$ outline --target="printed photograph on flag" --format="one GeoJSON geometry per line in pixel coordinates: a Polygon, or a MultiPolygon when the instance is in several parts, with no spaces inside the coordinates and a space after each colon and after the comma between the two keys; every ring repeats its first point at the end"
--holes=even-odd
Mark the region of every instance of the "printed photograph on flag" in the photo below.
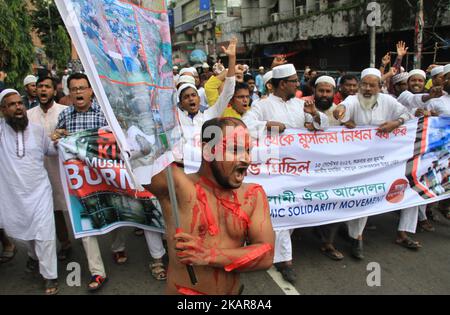
{"type": "Polygon", "coordinates": [[[120,151],[113,134],[109,131],[93,129],[81,132],[62,139],[59,143],[60,147],[61,177],[74,233],[76,238],[80,237],[104,234],[116,228],[124,226],[131,226],[159,232],[164,232],[164,221],[158,200],[149,191],[138,191],[134,189],[128,173],[120,156],[120,151]]]}
{"type": "Polygon", "coordinates": [[[421,152],[415,154],[413,171],[415,169],[412,186],[425,199],[431,197],[450,193],[450,117],[440,117],[439,119],[435,118],[427,118],[419,120],[418,136],[417,139],[421,142],[416,144],[416,150],[421,152]]]}
{"type": "Polygon", "coordinates": [[[97,98],[122,151],[127,153],[124,158],[134,182],[141,184],[148,184],[153,176],[174,160],[170,149],[176,146],[180,138],[180,133],[176,119],[176,95],[173,81],[171,41],[168,17],[165,1],[71,0],[57,0],[56,3],[89,78],[97,98]]]}

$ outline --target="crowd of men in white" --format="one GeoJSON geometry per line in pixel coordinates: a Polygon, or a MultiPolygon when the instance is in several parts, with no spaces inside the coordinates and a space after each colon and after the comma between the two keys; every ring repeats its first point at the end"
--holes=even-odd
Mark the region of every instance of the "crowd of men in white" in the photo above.
{"type": "MultiPolygon", "coordinates": [[[[209,65],[203,64],[201,77],[195,67],[183,68],[178,73],[178,67],[174,67],[174,80],[176,84],[178,101],[178,118],[182,130],[200,129],[205,121],[218,117],[235,117],[243,120],[252,134],[296,128],[321,131],[330,126],[353,128],[360,125],[377,126],[382,132],[391,132],[413,117],[428,116],[450,116],[450,64],[443,66],[434,65],[428,69],[429,79],[425,71],[416,69],[406,72],[401,66],[401,58],[386,72],[389,56],[384,57],[380,69],[368,68],[361,72],[361,76],[343,75],[336,80],[328,75],[318,75],[308,68],[300,81],[295,66],[282,58],[275,58],[270,71],[260,67],[256,77],[252,76],[245,65],[236,65],[231,61],[227,70],[219,62],[209,72],[209,65]]],[[[66,80],[64,87],[72,104],[68,108],[55,102],[57,85],[52,77],[27,76],[23,82],[27,93],[23,98],[15,89],[4,89],[0,95],[1,111],[4,117],[0,121],[0,154],[2,161],[0,168],[2,204],[0,211],[0,238],[3,249],[0,259],[4,263],[12,259],[17,249],[10,238],[27,241],[28,253],[27,270],[39,271],[46,281],[45,294],[55,294],[58,290],[57,260],[69,257],[71,246],[63,212],[67,210],[59,176],[56,146],[50,141],[59,139],[58,129],[67,129],[71,122],[85,124],[80,128],[101,127],[106,124],[102,113],[95,101],[87,76],[74,74],[66,80]],[[26,116],[32,124],[20,125],[26,116]],[[57,252],[56,235],[61,244],[57,252]]],[[[423,229],[433,232],[433,227],[427,219],[426,205],[401,210],[396,242],[410,249],[418,249],[422,245],[407,234],[416,232],[418,222],[423,229]]],[[[296,282],[296,275],[292,265],[292,230],[276,231],[274,264],[288,282],[296,282]]],[[[88,289],[94,291],[99,289],[107,279],[96,238],[82,238],[92,277],[88,289]]],[[[166,270],[162,259],[165,253],[160,233],[144,231],[153,261],[149,267],[156,280],[166,280],[166,270]]],[[[352,257],[364,259],[363,234],[367,221],[366,217],[347,222],[348,234],[352,243],[352,257]]],[[[331,259],[340,260],[345,256],[332,245],[339,223],[317,227],[322,243],[321,251],[331,259]]],[[[123,231],[117,230],[112,248],[114,259],[119,265],[127,261],[123,231]]],[[[443,203],[441,207],[449,220],[448,203],[443,203]]],[[[235,57],[232,50],[227,50],[229,57],[235,57]]]]}

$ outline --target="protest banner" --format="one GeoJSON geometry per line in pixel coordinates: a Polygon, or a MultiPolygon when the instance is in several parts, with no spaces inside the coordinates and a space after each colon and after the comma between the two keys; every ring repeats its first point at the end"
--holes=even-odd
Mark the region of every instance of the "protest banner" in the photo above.
{"type": "Polygon", "coordinates": [[[176,104],[172,70],[171,38],[165,1],[71,0],[56,0],[57,6],[88,76],[96,96],[121,149],[124,165],[129,170],[130,178],[137,187],[150,183],[151,177],[165,168],[174,158],[171,150],[181,138],[176,117],[176,104]]]}
{"type": "MultiPolygon", "coordinates": [[[[282,135],[268,136],[255,140],[252,152],[252,162],[245,181],[259,184],[263,186],[268,197],[271,218],[275,229],[305,227],[333,223],[392,211],[449,198],[450,194],[450,117],[414,119],[388,134],[378,132],[375,127],[365,127],[353,129],[331,128],[323,132],[309,132],[305,130],[288,129],[282,135]]],[[[185,149],[185,172],[194,172],[200,163],[198,159],[201,144],[198,135],[191,134],[189,149],[185,149]]],[[[125,186],[120,181],[115,184],[110,184],[111,191],[125,191],[125,186]]],[[[73,185],[75,183],[66,163],[66,172],[73,185]]],[[[98,140],[86,140],[81,143],[91,142],[98,143],[98,140]]],[[[127,175],[123,174],[116,177],[122,180],[127,175]]]]}
{"type": "Polygon", "coordinates": [[[120,150],[114,136],[111,132],[100,129],[94,129],[80,132],[60,140],[59,145],[60,149],[61,173],[62,182],[65,189],[65,194],[75,238],[104,234],[118,227],[125,226],[132,226],[158,232],[164,232],[164,221],[158,200],[149,191],[140,191],[133,189],[131,178],[120,157],[120,150]]]}

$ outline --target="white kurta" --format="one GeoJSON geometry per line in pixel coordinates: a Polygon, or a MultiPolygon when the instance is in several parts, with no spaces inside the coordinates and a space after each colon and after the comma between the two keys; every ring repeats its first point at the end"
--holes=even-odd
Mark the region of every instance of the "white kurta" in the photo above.
{"type": "Polygon", "coordinates": [[[397,101],[401,103],[403,105],[409,110],[412,115],[414,115],[417,109],[424,109],[428,106],[426,104],[429,102],[424,102],[422,101],[422,97],[427,94],[419,93],[421,94],[414,94],[407,90],[403,92],[402,92],[397,99],[397,101]]]}
{"type": "Polygon", "coordinates": [[[342,122],[346,122],[350,120],[354,121],[356,125],[378,126],[388,121],[396,120],[402,118],[406,121],[412,118],[408,111],[409,110],[390,95],[379,93],[377,102],[371,110],[367,110],[360,105],[357,95],[348,96],[342,103],[346,108],[346,112],[342,122]]]}
{"type": "Polygon", "coordinates": [[[185,128],[194,126],[196,132],[200,133],[202,125],[206,121],[214,118],[221,117],[223,113],[234,94],[235,82],[235,76],[226,78],[223,90],[214,106],[210,107],[203,112],[198,112],[193,118],[189,117],[187,112],[179,108],[178,109],[178,116],[179,120],[183,133],[183,138],[189,138],[192,134],[192,128],[185,128]]]}
{"type": "MultiPolygon", "coordinates": [[[[252,104],[251,109],[245,113],[242,119],[244,121],[253,137],[263,135],[266,131],[266,125],[268,121],[273,121],[283,123],[288,128],[296,128],[305,129],[305,122],[313,122],[313,116],[304,112],[304,101],[294,98],[285,102],[279,97],[270,94],[268,97],[252,104]]],[[[279,230],[275,232],[276,236],[275,242],[274,259],[274,263],[284,262],[292,260],[292,249],[291,234],[293,230],[288,229],[284,230],[279,230]]],[[[315,129],[323,129],[328,127],[328,119],[326,114],[319,112],[321,120],[321,124],[314,123],[315,129]]]]}
{"type": "Polygon", "coordinates": [[[450,116],[450,95],[444,95],[440,97],[435,99],[430,100],[428,104],[428,110],[432,110],[436,112],[440,116],[450,116]]]}
{"type": "Polygon", "coordinates": [[[22,132],[17,133],[1,118],[0,123],[0,154],[1,158],[0,169],[0,193],[2,200],[0,207],[0,224],[9,236],[26,241],[30,240],[49,241],[55,240],[55,228],[53,210],[52,191],[46,170],[44,166],[44,156],[48,154],[56,155],[56,150],[42,127],[30,123],[24,133],[24,144],[22,140],[22,132]],[[17,149],[20,155],[25,154],[23,158],[17,157],[17,149]]]}
{"type": "MultiPolygon", "coordinates": [[[[313,122],[313,118],[311,115],[304,112],[304,101],[296,98],[292,98],[286,102],[279,97],[272,94],[265,99],[259,101],[251,106],[251,109],[245,113],[242,119],[245,123],[253,136],[264,134],[266,130],[266,125],[268,121],[271,121],[283,123],[288,128],[294,128],[305,129],[305,122],[313,122]]],[[[315,129],[323,129],[328,127],[328,119],[326,115],[320,112],[321,124],[314,123],[315,129]]]]}
{"type": "MultiPolygon", "coordinates": [[[[67,211],[67,207],[64,194],[63,187],[61,182],[58,156],[45,156],[44,163],[46,169],[51,183],[53,194],[53,199],[54,209],[67,211]]],[[[47,136],[51,137],[52,134],[56,128],[59,114],[68,107],[66,106],[54,103],[52,107],[45,113],[40,106],[35,107],[27,111],[27,115],[30,121],[35,124],[41,126],[45,129],[47,136]]]]}

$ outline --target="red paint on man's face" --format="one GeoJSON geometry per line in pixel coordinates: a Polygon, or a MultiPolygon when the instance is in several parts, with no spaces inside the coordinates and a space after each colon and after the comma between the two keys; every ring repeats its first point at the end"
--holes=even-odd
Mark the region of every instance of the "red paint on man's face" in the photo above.
{"type": "Polygon", "coordinates": [[[211,165],[215,178],[222,187],[230,189],[235,189],[241,186],[251,161],[250,154],[250,137],[247,129],[241,126],[227,126],[224,130],[224,135],[221,141],[213,148],[214,160],[211,165]]]}

